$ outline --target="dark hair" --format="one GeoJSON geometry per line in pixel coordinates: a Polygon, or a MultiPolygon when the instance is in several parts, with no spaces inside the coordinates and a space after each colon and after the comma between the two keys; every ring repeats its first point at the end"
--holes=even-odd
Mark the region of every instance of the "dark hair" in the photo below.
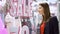
{"type": "Polygon", "coordinates": [[[49,5],[46,3],[40,3],[42,4],[38,4],[41,5],[44,9],[44,13],[43,20],[46,21],[50,18],[50,12],[49,5]]]}

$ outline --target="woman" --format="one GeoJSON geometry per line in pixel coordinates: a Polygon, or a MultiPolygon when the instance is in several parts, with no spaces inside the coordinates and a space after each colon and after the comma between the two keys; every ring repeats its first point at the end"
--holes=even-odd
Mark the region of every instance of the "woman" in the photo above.
{"type": "Polygon", "coordinates": [[[41,14],[43,18],[42,22],[40,26],[40,34],[58,34],[59,33],[58,28],[58,22],[56,17],[54,16],[55,17],[51,17],[50,12],[49,5],[46,3],[40,3],[39,6],[38,10],[39,14],[41,14]]]}

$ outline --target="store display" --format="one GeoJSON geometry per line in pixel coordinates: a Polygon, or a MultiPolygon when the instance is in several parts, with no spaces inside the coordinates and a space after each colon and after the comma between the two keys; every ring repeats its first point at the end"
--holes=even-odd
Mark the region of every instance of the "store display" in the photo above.
{"type": "Polygon", "coordinates": [[[0,29],[3,28],[2,33],[4,31],[5,34],[5,31],[6,31],[6,34],[8,33],[8,34],[40,34],[40,25],[41,25],[43,19],[42,15],[39,14],[37,9],[38,9],[38,5],[39,5],[39,3],[45,3],[45,2],[49,4],[51,15],[53,17],[53,16],[57,16],[59,20],[60,23],[60,15],[57,14],[60,13],[60,8],[59,8],[59,12],[57,8],[60,7],[60,2],[58,7],[58,3],[57,0],[52,0],[52,1],[51,0],[0,0],[0,17],[1,17],[1,19],[0,22],[1,24],[0,24],[1,26],[0,26],[0,29]],[[1,23],[1,21],[3,22],[1,23]],[[6,30],[6,29],[8,29],[6,30]],[[3,25],[2,25],[3,24],[3,25]],[[8,32],[7,32],[8,31],[8,32]]]}
{"type": "Polygon", "coordinates": [[[56,2],[59,0],[54,0],[50,1],[52,0],[46,0],[49,2],[53,2],[51,3],[56,2]]]}
{"type": "MultiPolygon", "coordinates": [[[[23,18],[22,27],[24,27],[25,25],[28,27],[29,32],[31,34],[31,31],[32,31],[31,24],[30,21],[26,21],[29,20],[29,18],[23,18]]],[[[26,29],[27,30],[27,29],[26,29]]],[[[26,32],[27,32],[27,31],[26,32]]]]}
{"type": "Polygon", "coordinates": [[[58,8],[57,10],[58,6],[56,2],[54,3],[49,3],[51,15],[55,14],[53,15],[57,16],[58,14],[58,8]],[[54,7],[54,11],[53,9],[54,7]]]}
{"type": "Polygon", "coordinates": [[[0,0],[0,6],[3,7],[5,5],[6,1],[7,0],[0,0]]]}
{"type": "Polygon", "coordinates": [[[9,34],[8,33],[6,28],[4,28],[4,24],[1,18],[1,14],[0,16],[0,34],[9,34]],[[3,32],[4,32],[5,33],[3,33],[3,32]]]}
{"type": "Polygon", "coordinates": [[[31,13],[32,15],[31,6],[32,0],[27,0],[29,1],[24,0],[20,0],[14,1],[16,0],[10,0],[9,4],[10,3],[9,11],[11,16],[32,16],[31,13]],[[19,4],[19,2],[20,2],[20,3],[19,4]]]}

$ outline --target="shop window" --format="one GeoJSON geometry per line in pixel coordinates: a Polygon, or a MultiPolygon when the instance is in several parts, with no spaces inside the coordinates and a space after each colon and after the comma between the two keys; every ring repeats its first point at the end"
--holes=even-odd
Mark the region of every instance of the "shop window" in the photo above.
{"type": "Polygon", "coordinates": [[[3,0],[0,0],[1,1],[3,0]]]}
{"type": "Polygon", "coordinates": [[[28,0],[26,0],[26,4],[28,7],[28,0]]]}

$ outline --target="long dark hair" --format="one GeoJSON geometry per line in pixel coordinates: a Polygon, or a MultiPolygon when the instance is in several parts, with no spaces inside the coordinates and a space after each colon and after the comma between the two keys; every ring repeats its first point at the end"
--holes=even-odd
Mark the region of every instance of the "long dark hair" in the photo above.
{"type": "Polygon", "coordinates": [[[50,16],[50,12],[49,5],[46,3],[40,3],[39,5],[43,7],[44,9],[44,13],[43,20],[46,21],[52,16],[50,16]]]}

